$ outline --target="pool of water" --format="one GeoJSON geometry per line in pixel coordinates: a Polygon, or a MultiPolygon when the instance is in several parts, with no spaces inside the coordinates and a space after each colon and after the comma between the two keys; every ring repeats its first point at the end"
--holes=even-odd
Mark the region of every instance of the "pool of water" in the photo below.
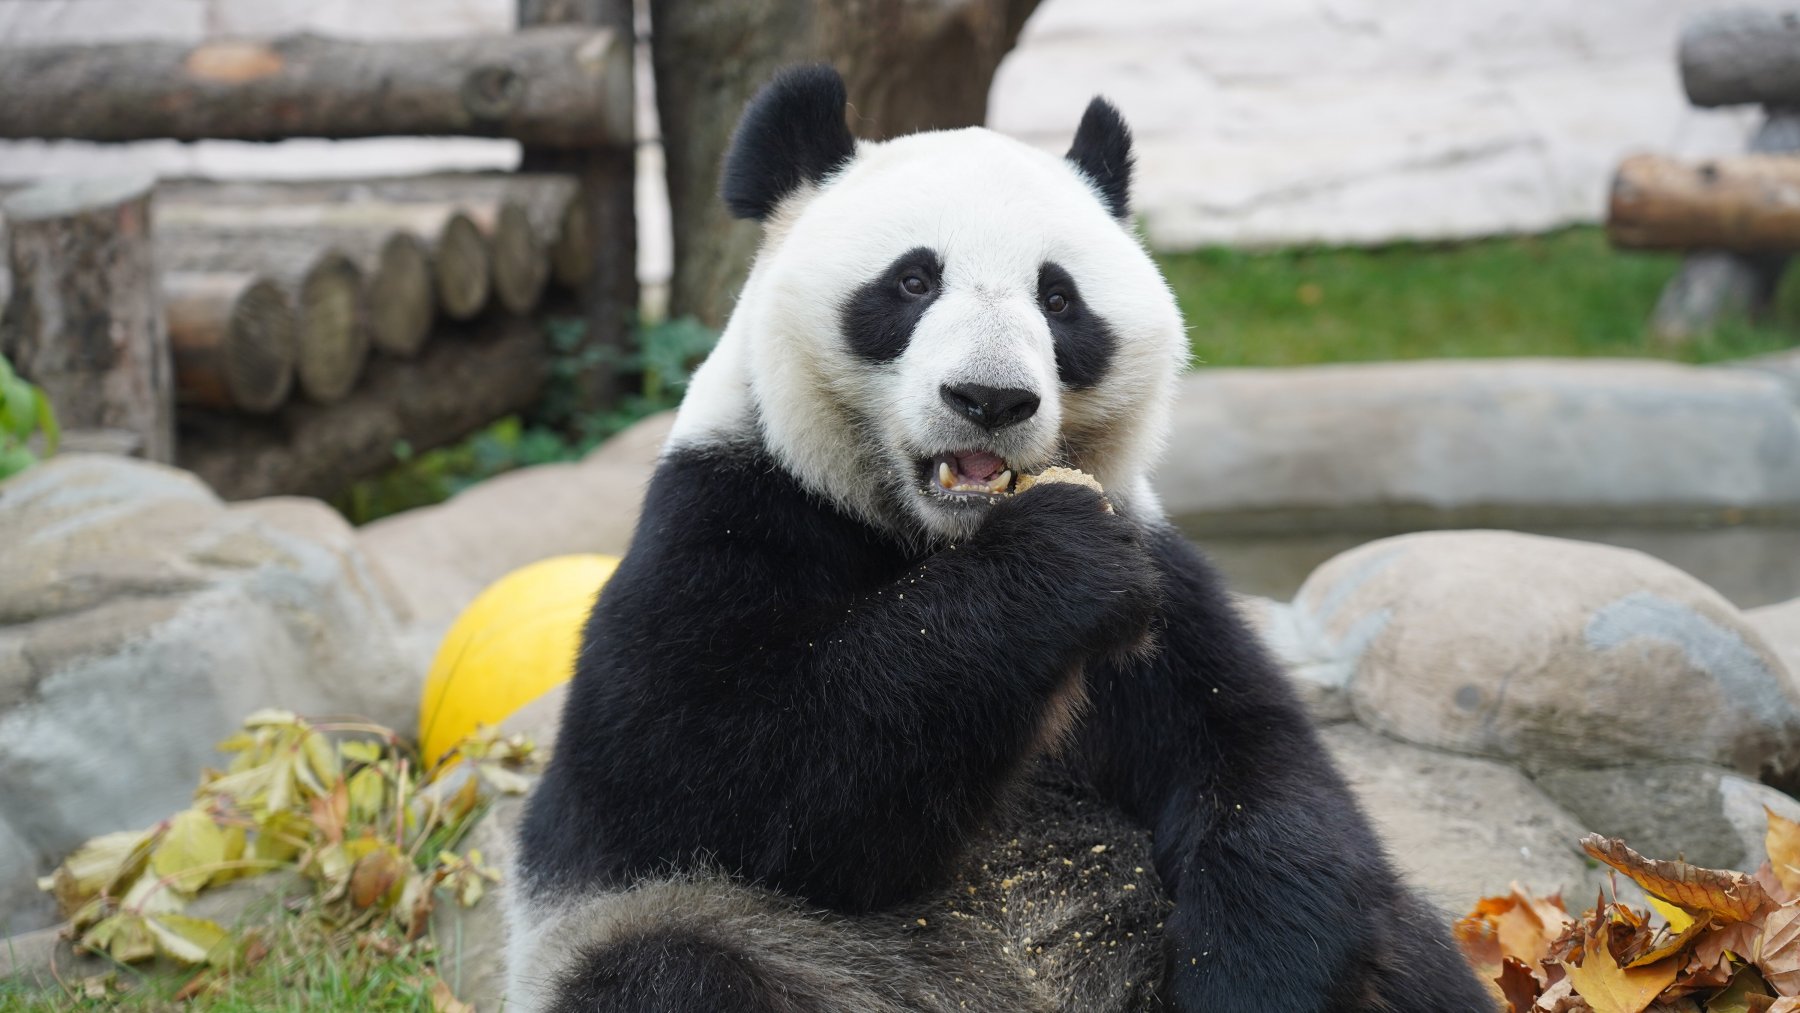
{"type": "MultiPolygon", "coordinates": [[[[1746,525],[1692,529],[1640,526],[1609,527],[1582,525],[1520,527],[1515,530],[1602,543],[1643,551],[1696,576],[1743,609],[1800,598],[1800,525],[1746,525]]],[[[1177,523],[1214,559],[1235,591],[1288,602],[1312,570],[1341,551],[1406,530],[1306,531],[1269,533],[1221,531],[1210,518],[1177,518],[1177,523]]]]}

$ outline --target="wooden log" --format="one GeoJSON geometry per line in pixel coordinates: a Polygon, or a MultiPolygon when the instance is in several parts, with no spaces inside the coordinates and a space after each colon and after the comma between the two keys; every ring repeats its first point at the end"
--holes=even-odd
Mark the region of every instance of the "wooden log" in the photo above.
{"type": "Polygon", "coordinates": [[[499,218],[500,198],[482,193],[461,202],[439,199],[435,191],[396,194],[395,198],[350,184],[302,183],[172,184],[166,194],[159,192],[160,221],[189,231],[238,236],[242,242],[259,242],[277,232],[297,233],[301,241],[342,249],[359,262],[369,286],[371,340],[380,351],[403,358],[415,354],[429,334],[434,305],[455,320],[471,319],[487,306],[492,289],[491,235],[499,218]]]}
{"type": "Polygon", "coordinates": [[[165,138],[267,141],[302,136],[337,138],[452,134],[506,137],[550,149],[632,146],[631,37],[616,31],[571,28],[442,39],[361,41],[304,35],[269,41],[210,41],[196,45],[162,42],[6,48],[0,56],[0,138],[77,138],[111,142],[165,138]]]}
{"type": "MultiPolygon", "coordinates": [[[[282,244],[336,248],[355,260],[365,281],[370,343],[378,350],[403,359],[415,354],[429,334],[436,308],[431,251],[416,231],[440,228],[448,209],[438,215],[409,208],[373,207],[361,204],[294,203],[275,198],[258,204],[236,204],[159,196],[159,220],[167,233],[183,236],[204,235],[207,242],[255,245],[283,233],[282,244]]],[[[270,199],[284,196],[278,191],[271,191],[270,199]]]]}
{"type": "Polygon", "coordinates": [[[173,353],[178,400],[183,404],[256,413],[271,413],[286,401],[295,376],[296,345],[293,309],[278,284],[249,273],[176,273],[163,275],[165,313],[173,353]]]}
{"type": "Polygon", "coordinates": [[[1684,87],[1692,104],[1705,107],[1752,103],[1780,106],[1800,106],[1800,8],[1776,9],[1746,7],[1704,11],[1694,16],[1683,28],[1679,44],[1679,60],[1684,87]]]}
{"type": "Polygon", "coordinates": [[[171,227],[158,237],[158,253],[168,270],[188,272],[245,272],[264,276],[280,286],[293,306],[296,340],[296,378],[302,394],[317,403],[328,403],[342,399],[354,388],[368,359],[369,338],[363,276],[353,258],[301,232],[278,230],[252,237],[189,227],[171,227]]]}
{"type": "Polygon", "coordinates": [[[346,399],[329,407],[293,401],[272,417],[258,418],[189,411],[182,415],[182,466],[193,470],[229,500],[291,493],[329,498],[359,479],[381,473],[396,464],[395,447],[404,444],[420,452],[460,440],[498,419],[535,405],[550,373],[550,356],[537,321],[493,314],[474,324],[446,326],[453,334],[429,343],[418,359],[406,363],[379,359],[371,364],[365,382],[346,399]]]}
{"type": "Polygon", "coordinates": [[[1743,252],[1789,252],[1800,249],[1800,155],[1750,155],[1723,157],[1692,163],[1657,155],[1638,155],[1623,160],[1613,180],[1607,228],[1610,240],[1618,248],[1676,250],[1710,249],[1743,252]]]}
{"type": "Polygon", "coordinates": [[[151,226],[152,177],[136,176],[53,181],[17,192],[0,205],[8,224],[8,256],[14,286],[0,328],[0,348],[22,376],[43,388],[64,427],[75,429],[120,429],[136,436],[140,456],[165,463],[174,459],[174,380],[151,226]]]}
{"type": "MultiPolygon", "coordinates": [[[[1779,254],[1748,254],[1717,251],[1704,251],[1688,255],[1680,271],[1665,287],[1652,314],[1651,329],[1653,339],[1666,349],[1678,349],[1717,327],[1726,318],[1752,319],[1763,315],[1772,304],[1789,258],[1779,254]]],[[[1772,110],[1750,143],[1752,153],[1800,153],[1800,112],[1772,110]]]]}

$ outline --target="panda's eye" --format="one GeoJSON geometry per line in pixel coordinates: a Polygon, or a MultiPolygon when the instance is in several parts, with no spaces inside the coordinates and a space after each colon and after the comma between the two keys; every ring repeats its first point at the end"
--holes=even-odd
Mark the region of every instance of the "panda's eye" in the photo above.
{"type": "Polygon", "coordinates": [[[1050,313],[1059,314],[1065,311],[1070,302],[1062,292],[1053,292],[1045,298],[1044,303],[1045,307],[1050,313]]]}
{"type": "Polygon", "coordinates": [[[920,275],[910,272],[901,279],[901,286],[904,292],[912,296],[922,296],[927,294],[930,289],[929,283],[920,275]]]}

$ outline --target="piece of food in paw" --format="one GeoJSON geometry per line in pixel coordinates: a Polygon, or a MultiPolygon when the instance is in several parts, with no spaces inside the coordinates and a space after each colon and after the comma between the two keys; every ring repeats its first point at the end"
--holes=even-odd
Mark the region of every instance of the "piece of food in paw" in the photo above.
{"type": "MultiPolygon", "coordinates": [[[[1016,478],[1013,491],[1015,495],[1041,484],[1069,483],[1084,486],[1104,496],[1105,492],[1099,481],[1091,475],[1079,469],[1057,466],[1046,469],[1037,475],[1022,473],[1016,478]]],[[[1106,505],[1107,512],[1112,512],[1112,507],[1109,501],[1106,505]]]]}

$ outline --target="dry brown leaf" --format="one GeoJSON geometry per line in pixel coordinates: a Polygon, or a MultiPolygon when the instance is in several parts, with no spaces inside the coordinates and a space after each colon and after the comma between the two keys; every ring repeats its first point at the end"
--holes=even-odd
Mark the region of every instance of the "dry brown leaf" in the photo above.
{"type": "Polygon", "coordinates": [[[1586,1013],[1591,1009],[1580,997],[1574,994],[1571,982],[1565,978],[1546,989],[1532,1008],[1532,1013],[1586,1013]]]}
{"type": "Polygon", "coordinates": [[[350,876],[349,892],[352,902],[359,910],[366,909],[387,897],[407,870],[405,859],[389,848],[384,847],[366,854],[356,861],[350,876]]]}
{"type": "Polygon", "coordinates": [[[1770,866],[1776,879],[1790,898],[1800,894],[1800,824],[1788,819],[1765,807],[1767,822],[1765,844],[1770,866]]]}
{"type": "Polygon", "coordinates": [[[1697,941],[1694,951],[1695,957],[1702,965],[1715,966],[1729,954],[1744,955],[1751,953],[1762,930],[1761,919],[1752,923],[1734,923],[1713,930],[1705,934],[1697,941]]]}
{"type": "Polygon", "coordinates": [[[1646,952],[1627,963],[1628,967],[1644,966],[1675,955],[1689,947],[1708,930],[1709,922],[1694,919],[1684,931],[1676,933],[1666,930],[1661,942],[1655,943],[1646,952]]]}
{"type": "Polygon", "coordinates": [[[1488,920],[1476,912],[1457,920],[1453,927],[1453,934],[1467,961],[1485,977],[1497,972],[1505,956],[1501,948],[1496,927],[1488,920]]]}
{"type": "Polygon", "coordinates": [[[1774,907],[1774,902],[1754,879],[1742,873],[1701,868],[1684,862],[1655,860],[1643,857],[1617,839],[1590,833],[1580,841],[1586,853],[1625,874],[1645,890],[1694,913],[1705,912],[1722,922],[1743,922],[1755,919],[1774,907]]]}
{"type": "Polygon", "coordinates": [[[1767,917],[1761,937],[1756,941],[1753,961],[1769,984],[1782,996],[1800,996],[1800,906],[1789,905],[1776,910],[1767,917]]]}
{"type": "Polygon", "coordinates": [[[1794,997],[1784,997],[1778,998],[1766,1013],[1800,1013],[1800,998],[1794,997]]]}
{"type": "Polygon", "coordinates": [[[1536,898],[1515,882],[1509,895],[1483,898],[1469,915],[1456,924],[1455,934],[1468,959],[1478,967],[1497,973],[1503,958],[1510,957],[1532,967],[1550,955],[1550,943],[1560,937],[1572,922],[1559,897],[1536,898]]]}
{"type": "Polygon", "coordinates": [[[1508,957],[1503,960],[1499,974],[1495,981],[1508,1005],[1510,1013],[1529,1013],[1536,1001],[1540,991],[1540,983],[1529,966],[1514,958],[1508,957]]]}

